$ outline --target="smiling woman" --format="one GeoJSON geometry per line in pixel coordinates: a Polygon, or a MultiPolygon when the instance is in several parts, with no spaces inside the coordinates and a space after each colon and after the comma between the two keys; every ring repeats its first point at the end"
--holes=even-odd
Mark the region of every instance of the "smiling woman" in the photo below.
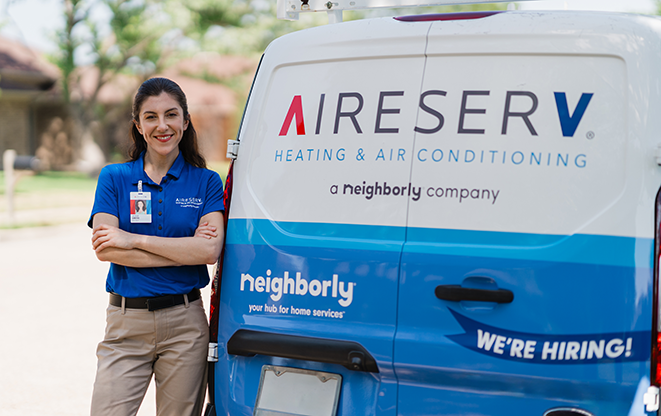
{"type": "MultiPolygon", "coordinates": [[[[182,110],[174,99],[167,93],[163,92],[159,95],[147,98],[141,107],[138,121],[134,121],[135,127],[146,142],[147,146],[148,165],[154,171],[158,165],[170,166],[179,153],[179,144],[189,124],[188,120],[183,117],[182,110]]],[[[152,174],[159,174],[155,170],[152,174]]],[[[149,177],[154,177],[148,172],[149,177]]]]}
{"type": "Polygon", "coordinates": [[[89,225],[93,226],[92,244],[98,259],[111,262],[106,288],[110,295],[105,339],[97,347],[98,366],[92,401],[92,415],[136,414],[153,374],[155,378],[158,415],[200,415],[206,383],[206,354],[208,346],[208,327],[199,290],[209,283],[206,265],[215,263],[220,253],[223,239],[223,186],[217,173],[207,170],[205,161],[198,151],[196,133],[190,119],[185,95],[176,83],[164,78],[153,78],[143,83],[134,100],[131,133],[133,141],[129,162],[107,166],[100,175],[89,225]]]}

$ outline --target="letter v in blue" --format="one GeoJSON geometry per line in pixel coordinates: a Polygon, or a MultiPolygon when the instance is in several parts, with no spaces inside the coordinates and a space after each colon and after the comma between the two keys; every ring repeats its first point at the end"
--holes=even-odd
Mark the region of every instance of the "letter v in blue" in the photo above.
{"type": "Polygon", "coordinates": [[[570,116],[565,92],[554,92],[557,109],[562,131],[564,137],[573,137],[574,134],[582,118],[593,95],[593,93],[583,93],[572,115],[570,116]]]}

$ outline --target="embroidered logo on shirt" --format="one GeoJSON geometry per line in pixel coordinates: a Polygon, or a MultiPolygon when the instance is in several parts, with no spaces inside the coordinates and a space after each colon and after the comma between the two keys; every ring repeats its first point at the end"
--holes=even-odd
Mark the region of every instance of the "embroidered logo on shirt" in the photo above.
{"type": "Polygon", "coordinates": [[[203,203],[203,200],[200,198],[191,197],[187,198],[176,198],[175,202],[179,207],[186,208],[194,208],[199,209],[203,203]]]}

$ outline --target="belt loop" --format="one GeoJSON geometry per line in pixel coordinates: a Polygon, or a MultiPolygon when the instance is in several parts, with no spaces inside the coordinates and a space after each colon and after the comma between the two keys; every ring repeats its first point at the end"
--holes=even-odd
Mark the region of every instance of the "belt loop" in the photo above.
{"type": "Polygon", "coordinates": [[[122,296],[121,305],[121,314],[124,315],[125,315],[126,309],[126,298],[122,296]]]}
{"type": "Polygon", "coordinates": [[[189,302],[188,295],[186,294],[183,295],[185,306],[185,308],[188,309],[189,307],[189,302]]]}

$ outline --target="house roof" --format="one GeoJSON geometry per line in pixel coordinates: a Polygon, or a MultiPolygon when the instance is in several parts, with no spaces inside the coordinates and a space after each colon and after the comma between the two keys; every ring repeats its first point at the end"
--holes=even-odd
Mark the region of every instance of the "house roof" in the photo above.
{"type": "Polygon", "coordinates": [[[26,46],[16,41],[0,37],[0,89],[18,91],[32,91],[47,90],[51,88],[59,77],[59,70],[38,53],[26,46]]]}

